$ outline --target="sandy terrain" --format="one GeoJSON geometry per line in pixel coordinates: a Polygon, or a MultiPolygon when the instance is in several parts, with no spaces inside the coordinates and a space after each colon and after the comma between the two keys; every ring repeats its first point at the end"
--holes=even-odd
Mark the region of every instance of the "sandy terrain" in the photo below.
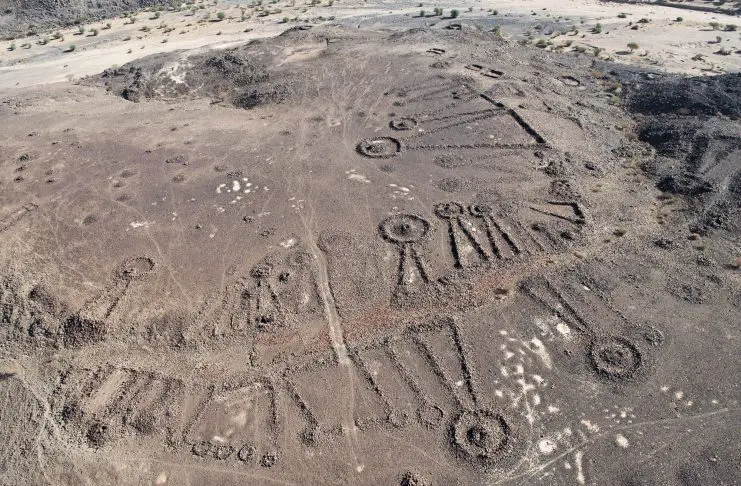
{"type": "Polygon", "coordinates": [[[343,1],[330,6],[264,5],[282,11],[263,18],[224,3],[189,12],[139,13],[133,26],[114,18],[93,37],[62,29],[63,40],[9,51],[5,41],[0,66],[0,284],[0,484],[191,485],[283,484],[496,485],[739,485],[741,337],[741,85],[736,55],[713,55],[716,34],[724,45],[739,45],[737,32],[706,29],[714,15],[725,26],[733,16],[577,0],[556,8],[547,1],[459,4],[460,18],[420,17],[418,4],[353,4],[343,1]],[[580,33],[556,35],[557,26],[574,24],[580,33]],[[552,28],[551,45],[534,46],[552,28]],[[635,31],[626,24],[650,17],[635,31]],[[621,53],[635,40],[635,53],[621,53]],[[600,22],[602,34],[587,33],[600,22]]]}
{"type": "Polygon", "coordinates": [[[602,49],[600,57],[626,63],[642,65],[670,72],[694,74],[738,71],[741,66],[741,33],[722,29],[739,21],[735,16],[644,5],[629,5],[588,0],[572,0],[556,3],[546,0],[453,3],[433,5],[444,9],[447,16],[453,7],[462,12],[457,20],[433,17],[432,6],[403,2],[385,5],[343,1],[328,5],[308,6],[283,0],[266,6],[268,11],[282,11],[265,17],[257,17],[258,9],[244,7],[246,19],[242,20],[242,4],[226,2],[207,6],[203,9],[163,12],[155,19],[153,13],[139,12],[135,24],[121,18],[85,25],[86,32],[80,36],[78,28],[58,30],[64,40],[52,39],[53,31],[34,37],[0,42],[0,88],[64,81],[93,74],[153,53],[204,47],[219,48],[254,39],[273,37],[295,22],[302,24],[336,23],[349,27],[403,29],[426,26],[442,28],[453,22],[475,29],[487,30],[500,25],[503,37],[512,39],[549,40],[553,43],[546,48],[574,52],[584,46],[590,54],[595,47],[602,49]],[[603,26],[601,33],[591,33],[597,23],[603,26]],[[225,12],[224,21],[216,21],[218,12],[225,12]],[[632,53],[627,45],[634,42],[639,46],[632,53]],[[718,22],[720,30],[712,30],[711,22],[718,22]],[[64,53],[74,43],[76,51],[64,53]],[[91,29],[97,29],[98,35],[91,36],[91,29]],[[49,44],[37,44],[45,37],[49,44]],[[717,53],[726,48],[728,56],[717,53]],[[424,8],[427,17],[419,17],[424,8]],[[210,21],[198,23],[207,16],[210,21]],[[638,23],[645,18],[650,23],[638,23]],[[16,50],[8,51],[12,43],[16,50]],[[28,42],[29,48],[20,47],[28,42]]]}

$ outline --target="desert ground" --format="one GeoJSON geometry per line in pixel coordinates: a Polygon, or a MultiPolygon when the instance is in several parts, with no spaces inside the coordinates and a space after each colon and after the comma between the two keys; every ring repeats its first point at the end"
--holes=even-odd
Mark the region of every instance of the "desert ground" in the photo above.
{"type": "Polygon", "coordinates": [[[277,0],[250,4],[225,1],[149,8],[63,25],[47,24],[0,42],[0,485],[736,485],[741,482],[741,60],[737,10],[727,3],[629,4],[586,0],[441,3],[277,0]]]}

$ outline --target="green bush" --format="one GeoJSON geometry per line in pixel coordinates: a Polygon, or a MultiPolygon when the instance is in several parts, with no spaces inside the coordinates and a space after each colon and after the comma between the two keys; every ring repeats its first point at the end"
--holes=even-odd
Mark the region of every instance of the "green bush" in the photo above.
{"type": "Polygon", "coordinates": [[[450,13],[450,17],[454,19],[458,17],[460,13],[457,9],[452,9],[450,13]]]}
{"type": "Polygon", "coordinates": [[[223,21],[224,20],[226,16],[225,12],[221,11],[217,13],[217,17],[219,21],[223,21]]]}

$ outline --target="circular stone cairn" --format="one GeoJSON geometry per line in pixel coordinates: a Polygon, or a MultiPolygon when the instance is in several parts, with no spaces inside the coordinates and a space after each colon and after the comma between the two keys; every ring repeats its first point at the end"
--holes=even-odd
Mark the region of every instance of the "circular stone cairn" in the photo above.
{"type": "Polygon", "coordinates": [[[195,443],[192,447],[192,453],[199,457],[204,457],[211,454],[214,449],[214,445],[209,441],[200,441],[202,442],[195,443]]]}
{"type": "Polygon", "coordinates": [[[476,203],[478,204],[473,204],[469,206],[469,212],[472,216],[480,218],[487,217],[493,213],[493,209],[490,205],[482,203],[476,203]]]}
{"type": "Polygon", "coordinates": [[[380,228],[383,237],[389,241],[395,243],[412,243],[420,240],[426,236],[429,230],[429,223],[424,219],[415,215],[403,214],[401,215],[395,215],[388,218],[381,223],[380,228]]]}
{"type": "Polygon", "coordinates": [[[455,444],[461,452],[471,459],[485,463],[494,462],[508,452],[511,432],[507,421],[500,415],[490,410],[463,411],[454,424],[453,431],[455,444]]]}
{"type": "Polygon", "coordinates": [[[357,149],[360,154],[372,158],[390,158],[395,156],[401,152],[402,147],[401,143],[398,139],[391,137],[378,137],[374,138],[362,140],[358,145],[357,149]]]}
{"type": "Polygon", "coordinates": [[[642,357],[637,347],[628,340],[620,337],[612,337],[608,338],[595,340],[590,347],[589,356],[592,366],[598,374],[612,380],[620,380],[633,378],[642,366],[642,357]]]}
{"type": "Polygon", "coordinates": [[[665,339],[663,334],[660,330],[653,327],[651,327],[645,331],[644,330],[643,337],[648,343],[653,346],[659,346],[663,344],[665,339]]]}
{"type": "Polygon", "coordinates": [[[435,214],[439,217],[445,219],[451,219],[456,218],[464,214],[464,210],[463,206],[455,202],[447,202],[435,205],[434,210],[435,214]]]}
{"type": "Polygon", "coordinates": [[[434,428],[440,425],[444,417],[444,411],[439,407],[426,403],[418,409],[418,417],[423,426],[430,428],[434,428]]]}
{"type": "Polygon", "coordinates": [[[406,131],[414,129],[419,123],[413,118],[407,117],[400,117],[402,118],[397,118],[390,121],[390,127],[395,130],[402,131],[406,131]]]}
{"type": "Polygon", "coordinates": [[[248,444],[243,445],[243,447],[239,450],[237,454],[237,458],[241,461],[245,462],[249,462],[255,459],[257,454],[257,450],[253,445],[248,443],[248,444]]]}
{"type": "Polygon", "coordinates": [[[117,271],[118,277],[124,280],[130,281],[142,278],[152,272],[155,267],[154,261],[148,257],[136,257],[125,261],[121,264],[117,271]]]}

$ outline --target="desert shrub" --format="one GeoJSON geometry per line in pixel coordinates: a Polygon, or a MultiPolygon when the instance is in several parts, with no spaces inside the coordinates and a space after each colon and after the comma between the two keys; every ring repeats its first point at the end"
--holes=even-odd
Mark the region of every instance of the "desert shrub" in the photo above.
{"type": "Polygon", "coordinates": [[[683,17],[679,16],[681,17],[678,17],[674,20],[677,22],[682,22],[684,20],[683,17]]]}
{"type": "Polygon", "coordinates": [[[98,29],[93,28],[90,32],[90,36],[97,36],[99,32],[98,29]]]}
{"type": "Polygon", "coordinates": [[[219,21],[223,21],[224,20],[226,16],[225,12],[221,11],[217,13],[217,17],[219,21]]]}
{"type": "Polygon", "coordinates": [[[623,13],[619,13],[617,17],[623,19],[627,18],[627,14],[623,13]]]}
{"type": "Polygon", "coordinates": [[[603,33],[602,32],[602,24],[598,23],[592,28],[592,33],[597,34],[603,33]]]}
{"type": "Polygon", "coordinates": [[[718,30],[720,27],[720,23],[716,21],[711,21],[713,22],[709,22],[709,26],[714,30],[718,30]]]}
{"type": "Polygon", "coordinates": [[[547,47],[548,43],[545,39],[538,39],[535,44],[535,46],[539,48],[543,48],[547,47]]]}
{"type": "Polygon", "coordinates": [[[16,45],[14,42],[10,44],[8,48],[9,51],[13,51],[16,50],[16,45]]]}
{"type": "Polygon", "coordinates": [[[106,23],[104,27],[103,28],[103,29],[108,30],[112,28],[112,24],[110,23],[106,23]]]}
{"type": "Polygon", "coordinates": [[[631,42],[627,44],[628,49],[632,52],[638,49],[639,47],[639,45],[638,44],[634,42],[631,42]]]}
{"type": "Polygon", "coordinates": [[[70,52],[70,53],[75,51],[76,49],[76,45],[74,44],[70,44],[65,52],[70,52]]]}
{"type": "Polygon", "coordinates": [[[639,25],[640,24],[646,24],[650,22],[650,20],[646,18],[642,18],[638,20],[639,25]]]}
{"type": "Polygon", "coordinates": [[[452,9],[450,13],[450,17],[454,19],[458,17],[460,13],[457,9],[452,9]]]}

